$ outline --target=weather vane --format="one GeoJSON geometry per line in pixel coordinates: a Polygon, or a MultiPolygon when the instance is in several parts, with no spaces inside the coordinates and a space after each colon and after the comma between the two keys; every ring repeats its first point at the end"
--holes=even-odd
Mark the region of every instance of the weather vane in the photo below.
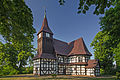
{"type": "Polygon", "coordinates": [[[44,17],[46,17],[46,7],[44,7],[44,17]]]}

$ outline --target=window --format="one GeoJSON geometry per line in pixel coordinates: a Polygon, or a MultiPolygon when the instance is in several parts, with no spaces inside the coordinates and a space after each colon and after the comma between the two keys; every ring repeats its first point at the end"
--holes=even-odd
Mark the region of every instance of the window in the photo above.
{"type": "Polygon", "coordinates": [[[46,33],[46,37],[50,37],[50,34],[48,33],[46,33]]]}
{"type": "Polygon", "coordinates": [[[87,63],[90,58],[89,56],[86,56],[86,61],[87,63]]]}
{"type": "Polygon", "coordinates": [[[41,36],[41,32],[39,35],[39,39],[41,36]]]}
{"type": "Polygon", "coordinates": [[[74,68],[74,70],[77,70],[77,68],[74,68]]]}
{"type": "Polygon", "coordinates": [[[82,62],[82,57],[80,55],[78,58],[78,62],[82,62]]]}

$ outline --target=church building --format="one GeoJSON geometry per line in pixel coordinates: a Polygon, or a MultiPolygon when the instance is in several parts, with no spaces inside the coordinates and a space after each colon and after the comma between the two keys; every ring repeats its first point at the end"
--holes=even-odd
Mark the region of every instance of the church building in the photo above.
{"type": "Polygon", "coordinates": [[[99,61],[95,59],[93,60],[90,59],[90,58],[92,55],[88,50],[86,46],[82,37],[78,39],[68,43],[54,38],[53,37],[54,34],[53,33],[50,29],[48,25],[47,18],[46,19],[46,14],[45,12],[44,18],[41,29],[40,30],[37,34],[37,49],[37,54],[33,59],[33,74],[36,75],[48,75],[52,74],[63,75],[84,75],[95,76],[99,76],[100,74],[100,68],[99,61]]]}

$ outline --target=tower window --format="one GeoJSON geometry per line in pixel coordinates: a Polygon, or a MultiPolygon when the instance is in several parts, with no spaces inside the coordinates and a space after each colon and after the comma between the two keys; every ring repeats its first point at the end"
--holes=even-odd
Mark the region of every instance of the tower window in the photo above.
{"type": "Polygon", "coordinates": [[[48,33],[46,33],[46,37],[50,37],[50,34],[48,33]]]}
{"type": "Polygon", "coordinates": [[[41,36],[41,32],[39,35],[39,39],[41,36]]]}

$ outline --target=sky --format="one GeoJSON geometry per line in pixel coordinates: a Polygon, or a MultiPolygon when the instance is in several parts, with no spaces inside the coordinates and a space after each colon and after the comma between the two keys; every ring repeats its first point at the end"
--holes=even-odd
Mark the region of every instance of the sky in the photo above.
{"type": "MultiPolygon", "coordinates": [[[[24,0],[25,2],[31,10],[33,15],[33,27],[36,29],[37,33],[40,29],[41,28],[44,16],[44,12],[46,8],[46,12],[48,23],[48,24],[50,28],[54,34],[54,38],[67,42],[70,42],[77,39],[81,37],[83,37],[83,39],[89,51],[93,54],[94,51],[90,45],[93,40],[95,36],[100,30],[99,19],[100,15],[98,16],[94,15],[93,12],[95,7],[94,6],[90,7],[90,10],[85,14],[77,14],[78,9],[77,9],[79,5],[79,0],[64,0],[66,1],[64,5],[63,6],[59,5],[59,0],[24,0]]],[[[35,48],[37,48],[37,34],[38,33],[34,34],[35,38],[33,43],[35,48]]],[[[94,58],[94,55],[91,57],[94,58]]]]}

